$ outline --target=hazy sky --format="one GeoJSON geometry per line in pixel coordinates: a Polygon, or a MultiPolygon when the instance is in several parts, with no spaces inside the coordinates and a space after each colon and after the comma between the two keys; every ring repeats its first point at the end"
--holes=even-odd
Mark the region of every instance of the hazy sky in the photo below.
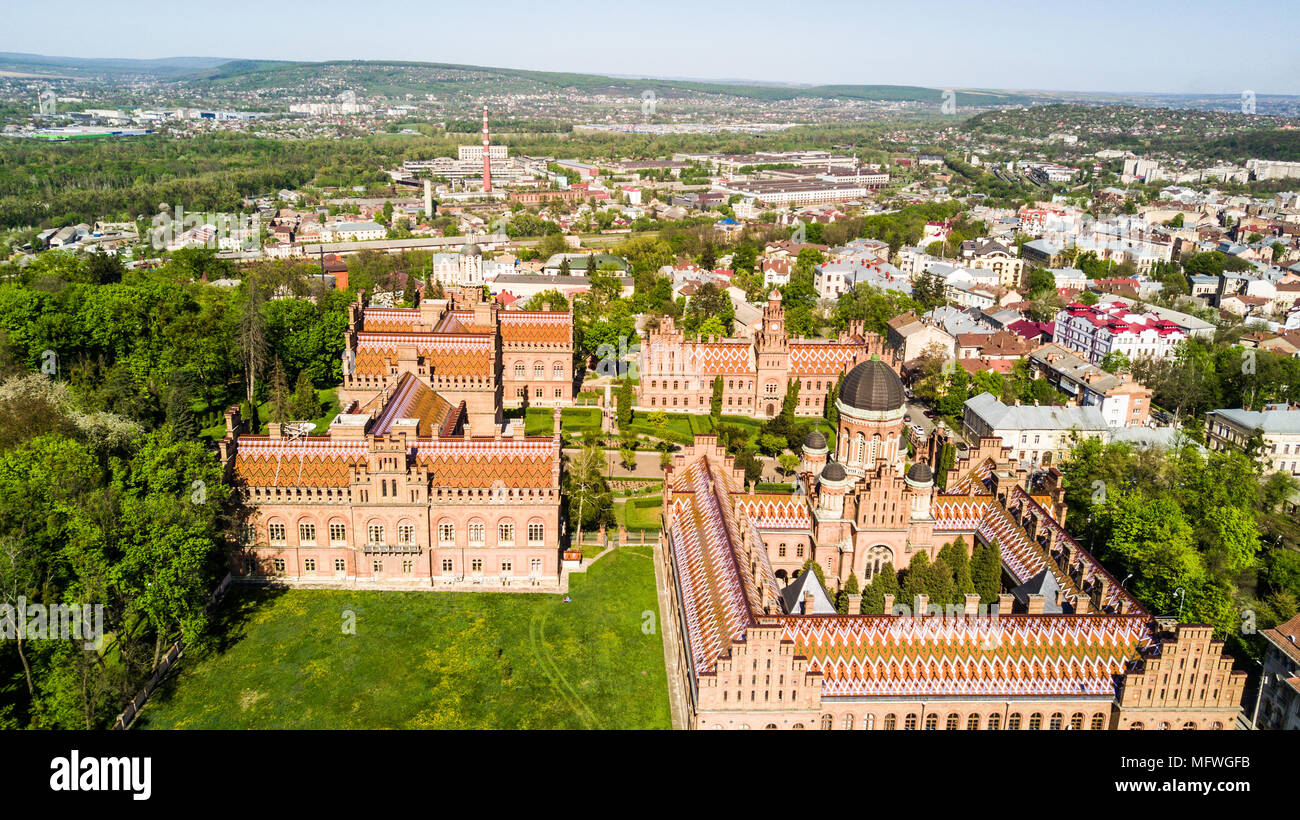
{"type": "Polygon", "coordinates": [[[1300,15],[1293,0],[1245,0],[1234,4],[1201,0],[1134,0],[969,2],[892,0],[888,3],[817,0],[700,0],[427,2],[247,1],[147,3],[106,0],[7,0],[0,50],[83,57],[168,57],[177,55],[301,60],[394,59],[611,74],[820,83],[908,84],[925,86],[1115,91],[1300,93],[1300,15]]]}

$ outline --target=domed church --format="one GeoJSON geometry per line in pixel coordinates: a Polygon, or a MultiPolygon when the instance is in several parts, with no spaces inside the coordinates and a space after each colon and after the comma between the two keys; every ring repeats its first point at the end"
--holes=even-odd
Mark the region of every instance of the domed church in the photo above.
{"type": "MultiPolygon", "coordinates": [[[[935,485],[930,467],[920,462],[907,469],[904,435],[905,393],[899,374],[877,355],[852,367],[845,376],[836,403],[839,421],[833,458],[824,435],[810,432],[803,445],[802,477],[811,510],[812,528],[807,554],[821,562],[828,578],[844,582],[852,572],[865,584],[888,562],[899,568],[906,566],[916,550],[925,550],[933,559],[935,549],[931,503],[935,485]]],[[[802,560],[804,550],[796,550],[802,560]]]]}

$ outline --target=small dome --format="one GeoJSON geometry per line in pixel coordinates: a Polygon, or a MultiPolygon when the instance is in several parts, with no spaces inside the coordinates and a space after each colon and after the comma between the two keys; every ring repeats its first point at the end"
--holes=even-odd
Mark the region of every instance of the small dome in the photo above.
{"type": "Polygon", "coordinates": [[[874,355],[870,360],[862,362],[852,368],[845,376],[839,396],[839,400],[856,409],[867,411],[892,411],[900,409],[904,404],[904,389],[900,378],[894,370],[874,355]]]}
{"type": "Polygon", "coordinates": [[[824,434],[818,431],[814,430],[808,433],[805,438],[803,444],[804,448],[810,450],[818,450],[827,449],[828,443],[824,434]]]}
{"type": "Polygon", "coordinates": [[[914,483],[922,484],[931,482],[933,479],[933,474],[931,469],[925,462],[916,462],[911,467],[905,476],[914,483]]]}
{"type": "Polygon", "coordinates": [[[463,246],[461,250],[461,255],[472,256],[481,256],[482,252],[480,246],[476,243],[468,243],[463,246]]]}
{"type": "Polygon", "coordinates": [[[847,475],[843,467],[837,462],[832,461],[827,464],[820,476],[820,480],[825,481],[841,481],[845,479],[847,475]]]}

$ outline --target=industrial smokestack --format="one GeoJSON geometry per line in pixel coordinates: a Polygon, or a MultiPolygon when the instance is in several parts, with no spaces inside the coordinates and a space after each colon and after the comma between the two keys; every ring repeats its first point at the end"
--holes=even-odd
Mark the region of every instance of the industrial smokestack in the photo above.
{"type": "Polygon", "coordinates": [[[486,194],[492,192],[490,153],[490,139],[488,119],[488,108],[484,103],[483,110],[482,144],[483,160],[483,189],[486,194]]]}

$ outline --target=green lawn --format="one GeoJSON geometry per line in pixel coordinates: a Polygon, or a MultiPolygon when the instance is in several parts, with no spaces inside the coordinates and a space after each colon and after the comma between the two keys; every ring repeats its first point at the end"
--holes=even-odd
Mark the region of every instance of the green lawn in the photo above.
{"type": "Polygon", "coordinates": [[[665,669],[650,546],[621,547],[571,579],[571,604],[558,595],[524,594],[235,589],[218,610],[225,645],[202,657],[187,656],[146,706],[138,724],[143,728],[288,728],[508,728],[513,729],[670,728],[665,669]],[[342,625],[348,612],[355,613],[356,635],[343,634],[342,625]],[[647,635],[642,624],[655,626],[647,635]]]}
{"type": "MultiPolygon", "coordinates": [[[[577,438],[587,431],[599,431],[601,426],[601,410],[597,408],[564,408],[561,412],[561,431],[577,438]]],[[[530,436],[553,435],[553,409],[531,407],[527,409],[525,420],[525,434],[530,436]]]]}
{"type": "Polygon", "coordinates": [[[660,529],[662,525],[661,520],[662,496],[635,497],[615,501],[615,515],[618,522],[628,529],[660,529]]]}

